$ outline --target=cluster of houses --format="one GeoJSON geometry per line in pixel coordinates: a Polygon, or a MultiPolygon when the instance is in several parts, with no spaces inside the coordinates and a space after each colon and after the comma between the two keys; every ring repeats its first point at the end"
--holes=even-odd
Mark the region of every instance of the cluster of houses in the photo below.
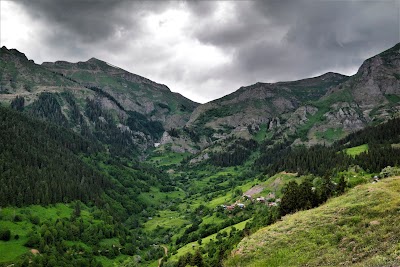
{"type": "Polygon", "coordinates": [[[245,208],[245,204],[241,203],[235,203],[231,205],[221,205],[224,209],[230,211],[234,210],[236,206],[240,208],[240,209],[244,209],[245,208]]]}
{"type": "Polygon", "coordinates": [[[252,196],[245,196],[245,197],[254,202],[263,203],[271,207],[274,206],[278,206],[278,202],[279,204],[281,201],[281,199],[279,197],[277,200],[275,194],[271,192],[265,197],[262,196],[258,197],[254,200],[250,197],[252,196]]]}
{"type": "MultiPolygon", "coordinates": [[[[254,199],[253,198],[251,195],[243,195],[244,200],[248,200],[254,203],[262,203],[269,206],[270,207],[278,206],[278,203],[282,202],[280,198],[276,198],[275,194],[271,192],[266,196],[265,197],[261,196],[254,199]]],[[[244,209],[245,208],[245,204],[238,202],[233,203],[235,204],[227,205],[221,205],[225,210],[229,210],[230,211],[234,210],[236,206],[240,208],[240,209],[244,209]]]]}

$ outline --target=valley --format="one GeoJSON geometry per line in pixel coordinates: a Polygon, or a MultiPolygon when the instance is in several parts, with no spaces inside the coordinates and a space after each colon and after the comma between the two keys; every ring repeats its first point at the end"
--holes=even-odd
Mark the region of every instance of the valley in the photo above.
{"type": "Polygon", "coordinates": [[[394,266],[400,263],[398,251],[398,222],[400,159],[400,43],[393,47],[365,61],[355,75],[347,76],[330,72],[317,77],[296,81],[272,83],[258,83],[240,88],[232,94],[204,104],[199,104],[171,91],[168,87],[122,69],[95,58],[75,63],[61,61],[36,64],[19,51],[2,47],[0,55],[0,266],[281,266],[394,266]]]}

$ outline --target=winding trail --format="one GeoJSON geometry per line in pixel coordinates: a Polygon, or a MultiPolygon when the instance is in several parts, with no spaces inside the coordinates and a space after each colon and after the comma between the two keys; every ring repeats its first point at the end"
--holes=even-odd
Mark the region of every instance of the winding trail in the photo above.
{"type": "MultiPolygon", "coordinates": [[[[162,245],[160,246],[163,247],[165,256],[168,256],[168,248],[166,246],[162,245]]],[[[160,267],[162,263],[163,257],[159,259],[158,263],[158,267],[160,267]]]]}

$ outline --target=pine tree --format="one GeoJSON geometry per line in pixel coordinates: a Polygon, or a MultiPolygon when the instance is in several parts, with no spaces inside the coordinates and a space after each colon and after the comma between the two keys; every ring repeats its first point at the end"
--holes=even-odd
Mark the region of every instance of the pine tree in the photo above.
{"type": "Polygon", "coordinates": [[[203,257],[202,256],[199,250],[197,250],[193,256],[192,258],[191,265],[194,266],[200,267],[204,267],[203,257]]]}

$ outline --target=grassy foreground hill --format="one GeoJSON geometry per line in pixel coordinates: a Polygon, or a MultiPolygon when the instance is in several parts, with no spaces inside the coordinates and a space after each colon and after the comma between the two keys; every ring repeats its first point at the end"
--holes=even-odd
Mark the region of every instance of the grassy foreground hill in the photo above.
{"type": "Polygon", "coordinates": [[[281,221],[260,230],[254,234],[242,240],[233,252],[231,257],[226,261],[224,266],[351,266],[398,266],[400,262],[400,229],[398,225],[400,218],[400,177],[395,177],[382,180],[378,183],[361,185],[354,188],[344,195],[330,200],[325,204],[315,209],[299,212],[283,217],[281,221]]]}

